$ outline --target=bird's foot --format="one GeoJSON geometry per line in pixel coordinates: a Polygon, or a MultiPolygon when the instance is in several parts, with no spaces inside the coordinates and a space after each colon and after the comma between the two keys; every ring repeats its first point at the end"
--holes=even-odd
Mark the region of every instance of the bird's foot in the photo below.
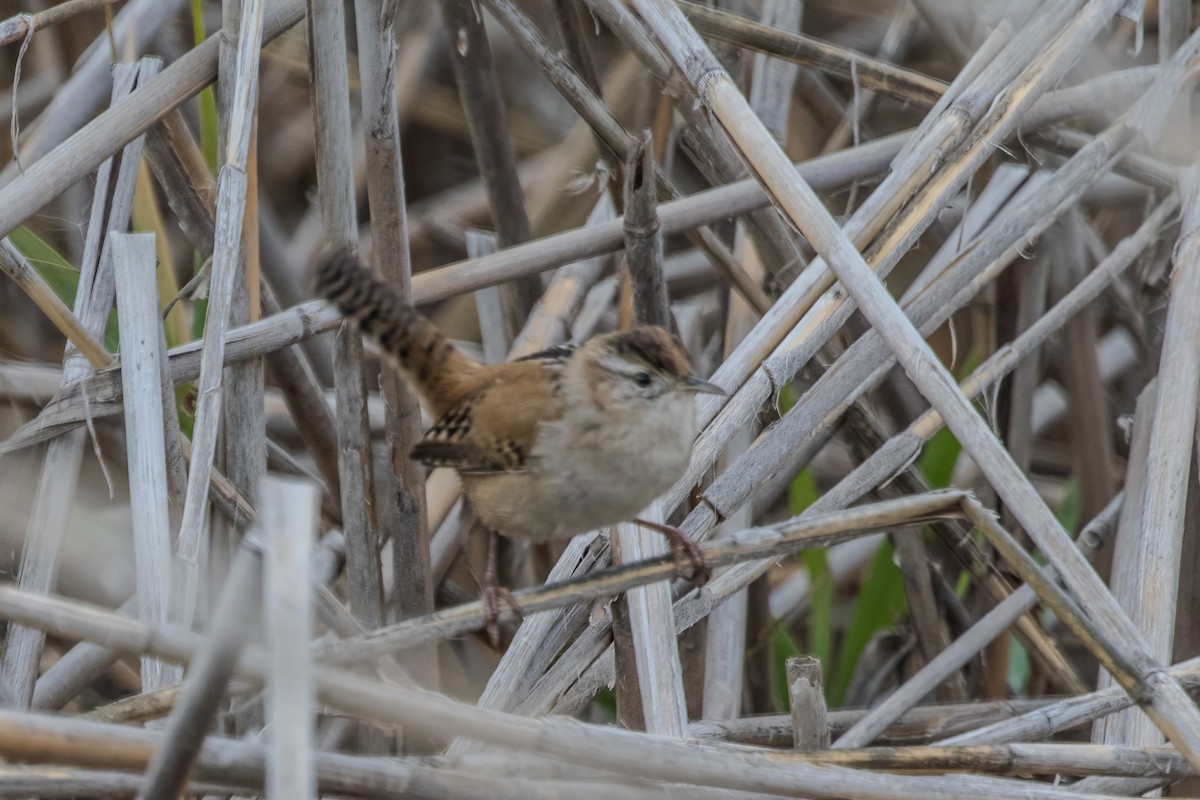
{"type": "Polygon", "coordinates": [[[509,589],[503,586],[492,576],[490,581],[486,575],[481,585],[481,590],[485,611],[485,624],[488,637],[494,649],[500,650],[500,621],[501,603],[506,604],[511,610],[518,622],[524,619],[524,611],[509,589]]]}
{"type": "Polygon", "coordinates": [[[691,582],[698,586],[704,585],[711,578],[711,568],[700,546],[679,529],[672,526],[636,518],[634,522],[664,535],[668,540],[671,552],[675,561],[677,577],[691,582]]]}
{"type": "Polygon", "coordinates": [[[500,650],[500,632],[499,623],[501,602],[507,604],[518,621],[522,621],[524,617],[523,609],[515,599],[510,590],[500,584],[497,567],[499,542],[499,535],[494,531],[489,531],[489,542],[487,564],[481,584],[482,599],[484,603],[486,631],[493,648],[500,650]]]}

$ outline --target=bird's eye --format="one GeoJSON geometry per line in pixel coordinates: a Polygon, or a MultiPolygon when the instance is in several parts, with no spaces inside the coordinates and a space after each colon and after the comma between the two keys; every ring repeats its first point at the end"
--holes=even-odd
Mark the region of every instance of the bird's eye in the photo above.
{"type": "Polygon", "coordinates": [[[648,387],[651,383],[651,376],[645,372],[639,372],[632,376],[634,381],[639,387],[648,387]]]}

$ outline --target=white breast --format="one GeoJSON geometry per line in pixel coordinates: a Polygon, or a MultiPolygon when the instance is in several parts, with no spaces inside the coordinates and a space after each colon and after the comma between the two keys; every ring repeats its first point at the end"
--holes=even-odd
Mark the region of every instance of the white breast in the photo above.
{"type": "Polygon", "coordinates": [[[577,407],[562,419],[543,426],[533,457],[537,494],[559,510],[552,538],[566,537],[633,518],[680,477],[687,466],[695,430],[693,396],[681,394],[662,398],[637,416],[615,415],[597,407],[587,414],[577,407]]]}

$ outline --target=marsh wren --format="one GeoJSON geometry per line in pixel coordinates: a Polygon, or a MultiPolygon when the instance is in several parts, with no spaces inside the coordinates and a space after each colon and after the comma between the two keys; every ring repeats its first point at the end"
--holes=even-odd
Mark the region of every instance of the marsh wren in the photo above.
{"type": "MultiPolygon", "coordinates": [[[[538,542],[564,538],[630,520],[666,491],[686,470],[695,433],[694,393],[726,394],[722,389],[693,375],[690,360],[678,337],[661,328],[646,326],[597,336],[578,346],[559,346],[510,363],[481,365],[458,351],[438,328],[368,270],[348,248],[324,253],[315,270],[315,289],[372,339],[418,392],[436,421],[415,446],[410,456],[430,466],[453,467],[461,474],[463,490],[480,523],[491,532],[483,590],[491,637],[496,640],[500,598],[519,609],[496,579],[496,534],[538,542]]],[[[636,520],[667,536],[682,574],[690,561],[691,579],[704,581],[708,570],[698,546],[675,528],[636,520]]]]}

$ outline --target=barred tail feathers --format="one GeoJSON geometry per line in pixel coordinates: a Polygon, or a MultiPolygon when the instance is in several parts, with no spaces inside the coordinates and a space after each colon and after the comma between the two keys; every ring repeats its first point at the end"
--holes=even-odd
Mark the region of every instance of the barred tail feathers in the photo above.
{"type": "Polygon", "coordinates": [[[318,262],[314,276],[314,291],[338,308],[362,333],[375,341],[386,356],[402,370],[430,405],[432,413],[439,414],[460,402],[467,387],[464,380],[474,374],[478,365],[458,351],[438,328],[367,268],[352,250],[341,248],[325,253],[318,262]]]}

